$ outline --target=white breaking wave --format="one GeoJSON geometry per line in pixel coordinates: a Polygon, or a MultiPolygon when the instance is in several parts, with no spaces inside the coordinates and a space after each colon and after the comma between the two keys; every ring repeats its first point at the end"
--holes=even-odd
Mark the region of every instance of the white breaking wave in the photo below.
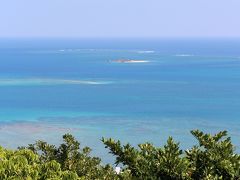
{"type": "Polygon", "coordinates": [[[145,60],[129,60],[124,62],[122,63],[149,63],[151,61],[145,60]]]}
{"type": "Polygon", "coordinates": [[[71,52],[78,51],[82,51],[84,49],[61,49],[57,51],[62,52],[71,52]]]}
{"type": "Polygon", "coordinates": [[[84,49],[78,48],[74,48],[76,49],[67,48],[69,49],[58,49],[57,52],[67,53],[70,52],[132,52],[131,50],[127,50],[115,49],[86,49],[82,48],[84,49]]]}
{"type": "Polygon", "coordinates": [[[191,57],[195,55],[192,54],[177,54],[173,56],[182,57],[191,57]]]}
{"type": "Polygon", "coordinates": [[[76,84],[94,85],[101,85],[113,83],[109,81],[103,81],[85,80],[79,80],[61,79],[55,79],[31,78],[24,78],[20,79],[20,78],[18,79],[0,79],[0,86],[13,86],[30,85],[64,85],[68,84],[72,85],[76,84]]]}
{"type": "Polygon", "coordinates": [[[145,60],[138,60],[124,59],[117,59],[119,60],[114,60],[109,62],[118,63],[122,63],[126,64],[131,63],[148,63],[151,61],[145,60]]]}
{"type": "Polygon", "coordinates": [[[141,54],[144,54],[147,53],[145,54],[154,53],[156,52],[151,50],[146,51],[148,50],[144,51],[136,51],[141,54]]]}

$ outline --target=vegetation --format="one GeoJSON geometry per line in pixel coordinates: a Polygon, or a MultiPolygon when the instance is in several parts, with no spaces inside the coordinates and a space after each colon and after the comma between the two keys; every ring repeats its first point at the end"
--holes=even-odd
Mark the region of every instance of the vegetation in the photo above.
{"type": "Polygon", "coordinates": [[[115,164],[122,167],[121,173],[116,173],[113,166],[102,164],[100,158],[90,156],[91,149],[88,147],[80,148],[80,143],[74,139],[73,135],[67,134],[63,136],[63,143],[58,147],[49,144],[43,141],[38,141],[34,144],[31,144],[26,147],[22,147],[17,150],[8,150],[0,147],[0,179],[17,180],[70,180],[88,180],[92,179],[121,180],[133,180],[137,179],[144,180],[153,180],[162,179],[166,180],[197,179],[211,180],[218,179],[235,180],[240,179],[240,155],[235,153],[231,140],[226,131],[220,132],[214,135],[206,134],[197,130],[191,132],[196,139],[198,140],[199,144],[188,150],[184,151],[179,148],[179,143],[174,142],[171,136],[163,147],[156,147],[149,143],[140,144],[137,149],[129,144],[122,145],[120,141],[116,141],[112,139],[102,139],[102,141],[109,150],[116,158],[115,164]]]}

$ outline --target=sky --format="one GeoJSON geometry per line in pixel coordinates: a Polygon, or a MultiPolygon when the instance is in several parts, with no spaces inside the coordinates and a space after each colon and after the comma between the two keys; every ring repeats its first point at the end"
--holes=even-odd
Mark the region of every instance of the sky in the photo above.
{"type": "Polygon", "coordinates": [[[119,38],[126,37],[141,38],[170,37],[240,37],[240,0],[0,0],[0,37],[73,37],[110,38],[115,37],[119,38]]]}

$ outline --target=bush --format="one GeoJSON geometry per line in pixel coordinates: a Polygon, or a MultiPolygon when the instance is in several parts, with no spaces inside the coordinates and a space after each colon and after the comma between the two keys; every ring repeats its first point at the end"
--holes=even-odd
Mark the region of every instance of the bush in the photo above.
{"type": "Polygon", "coordinates": [[[0,147],[0,179],[33,180],[62,180],[90,180],[95,179],[118,180],[138,179],[143,180],[147,179],[152,180],[162,179],[166,180],[197,179],[228,179],[240,179],[240,155],[235,153],[231,140],[227,135],[226,131],[220,132],[214,135],[206,134],[197,130],[191,132],[198,141],[200,143],[189,150],[184,151],[179,148],[179,143],[174,142],[171,136],[163,147],[156,147],[149,143],[140,144],[137,149],[129,144],[122,145],[120,141],[116,141],[112,139],[101,139],[105,145],[116,158],[115,165],[122,165],[122,171],[118,175],[111,164],[103,165],[100,158],[90,156],[91,149],[87,147],[80,148],[80,144],[72,135],[68,134],[63,136],[63,143],[58,147],[49,144],[43,141],[39,141],[26,147],[22,147],[17,150],[8,150],[0,147]]]}
{"type": "Polygon", "coordinates": [[[228,135],[225,130],[214,135],[206,134],[197,130],[191,132],[200,144],[189,150],[183,151],[179,149],[179,143],[175,143],[171,137],[168,140],[165,146],[161,148],[155,147],[151,143],[140,144],[138,149],[135,148],[128,144],[122,146],[120,141],[115,141],[112,139],[102,139],[103,142],[110,151],[116,158],[115,164],[123,164],[126,170],[129,170],[133,178],[140,179],[149,179],[153,180],[158,179],[207,179],[211,180],[214,179],[240,179],[240,155],[235,153],[234,152],[234,146],[232,145],[230,137],[224,138],[228,135]]]}

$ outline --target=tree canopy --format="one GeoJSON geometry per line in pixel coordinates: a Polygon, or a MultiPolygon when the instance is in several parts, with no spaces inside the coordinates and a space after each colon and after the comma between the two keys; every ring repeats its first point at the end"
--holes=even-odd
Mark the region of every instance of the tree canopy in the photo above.
{"type": "Polygon", "coordinates": [[[99,157],[93,157],[90,155],[91,149],[88,147],[81,148],[80,144],[72,135],[68,134],[63,135],[63,143],[58,146],[52,145],[40,140],[25,147],[21,147],[16,150],[11,150],[0,147],[0,179],[15,180],[76,180],[90,180],[94,179],[119,180],[129,179],[150,180],[167,179],[165,180],[197,179],[211,180],[224,179],[240,179],[240,155],[236,153],[230,137],[227,136],[227,132],[223,131],[213,135],[204,133],[198,130],[190,131],[197,140],[198,144],[187,150],[181,150],[178,143],[174,141],[172,137],[169,137],[166,143],[163,147],[156,147],[150,143],[139,144],[137,148],[129,144],[122,145],[120,141],[102,138],[104,145],[115,158],[115,165],[121,167],[121,173],[116,173],[114,165],[104,165],[99,157]]]}

